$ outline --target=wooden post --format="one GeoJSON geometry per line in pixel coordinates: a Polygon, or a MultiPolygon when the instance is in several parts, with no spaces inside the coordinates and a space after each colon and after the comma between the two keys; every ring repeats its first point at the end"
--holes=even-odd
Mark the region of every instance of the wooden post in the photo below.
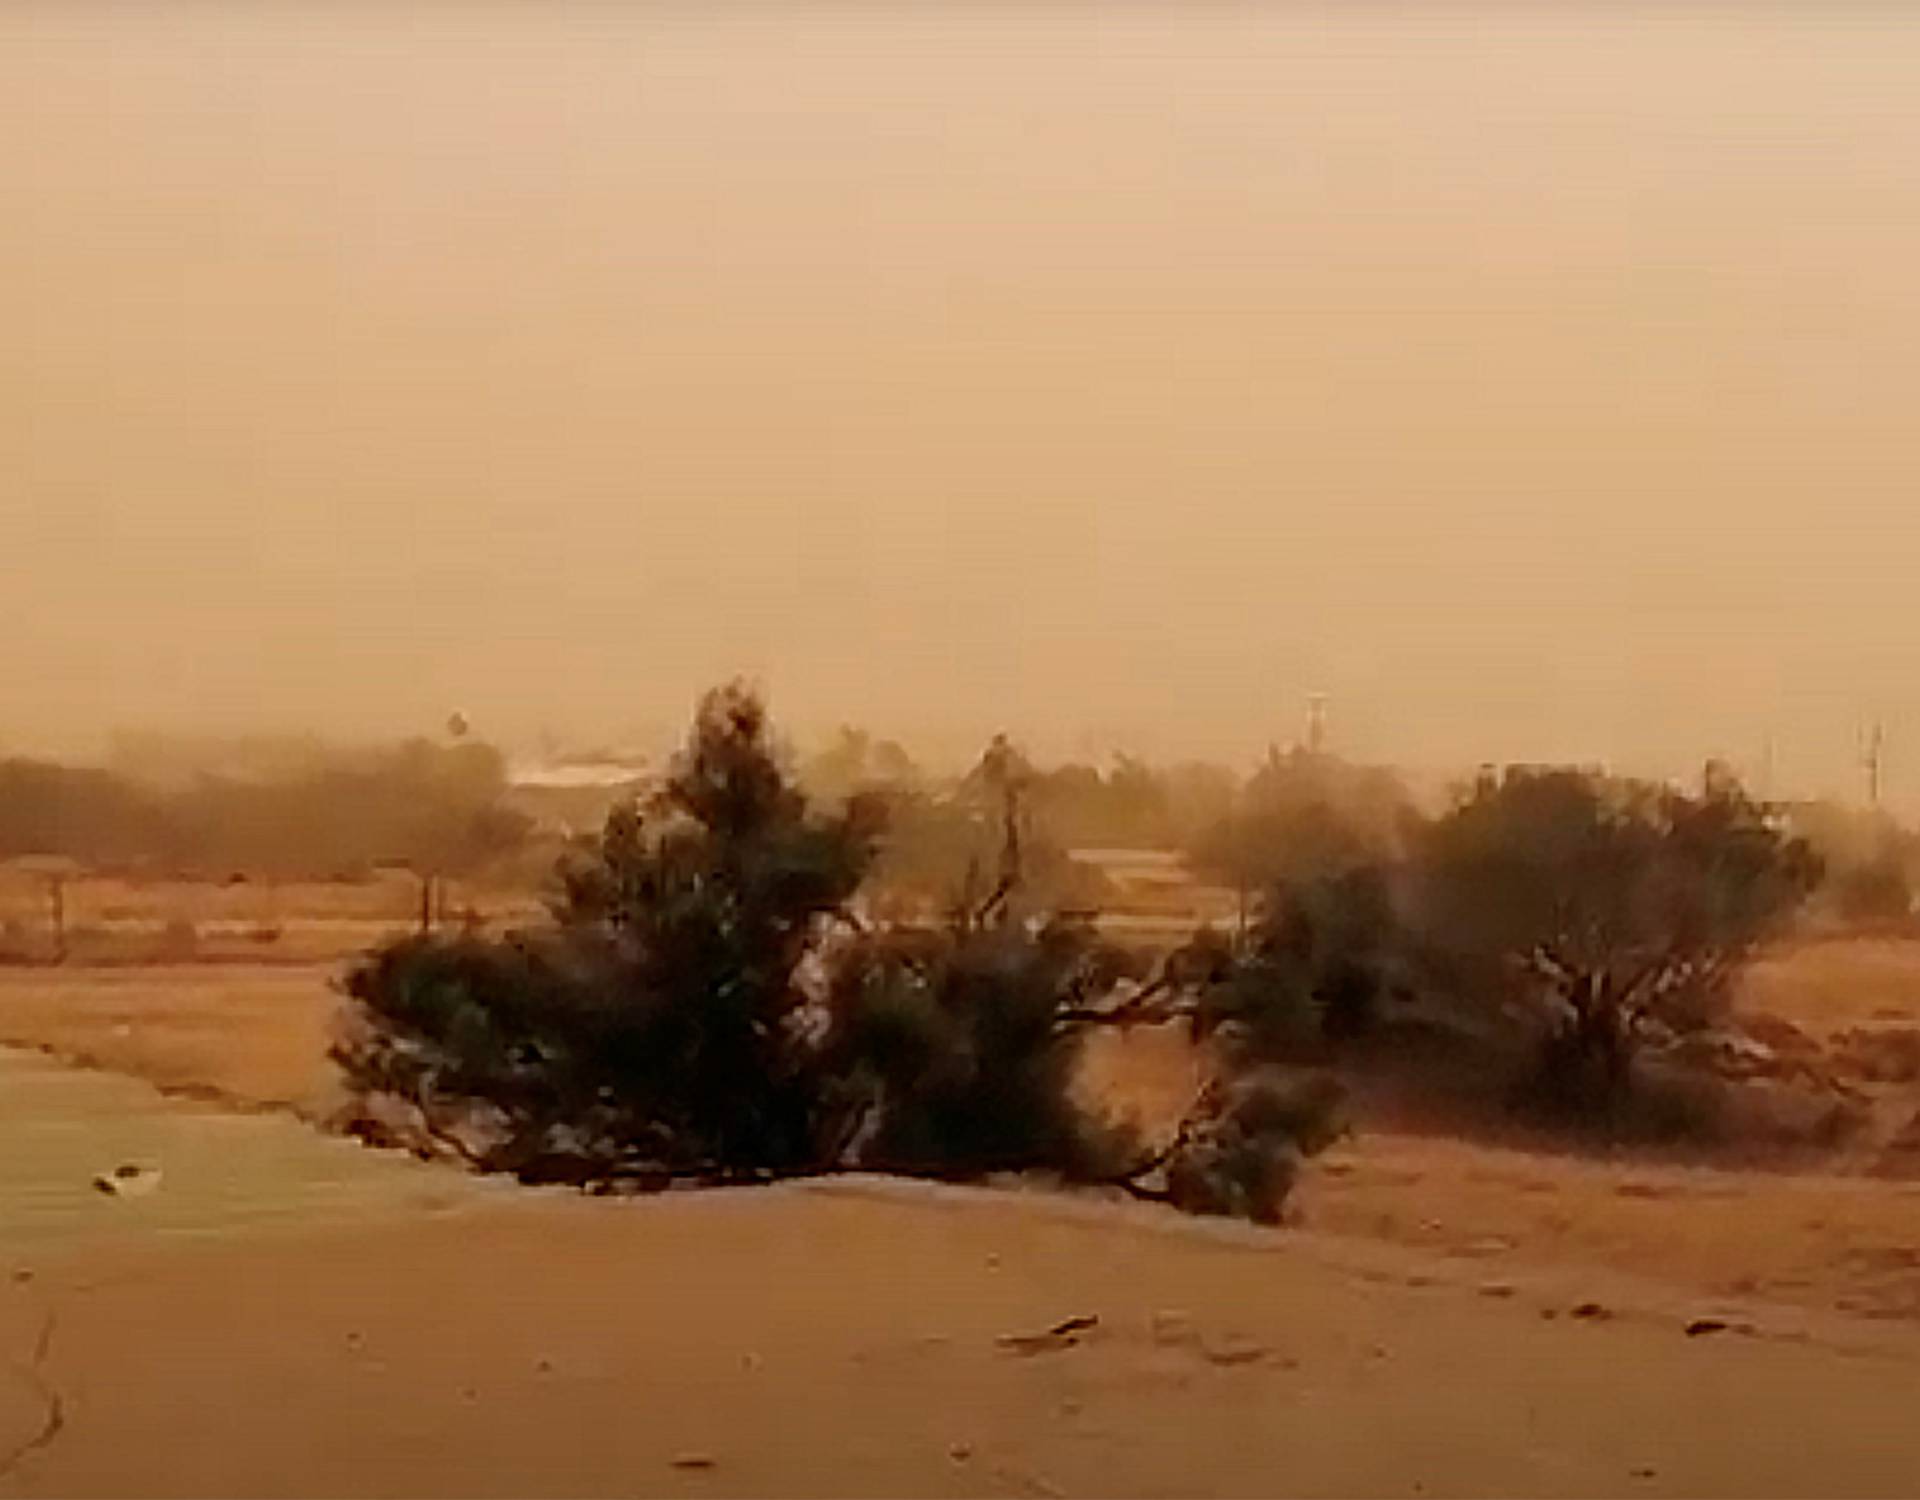
{"type": "Polygon", "coordinates": [[[62,965],[67,957],[65,914],[65,876],[58,874],[48,876],[48,890],[53,942],[53,963],[62,965]]]}

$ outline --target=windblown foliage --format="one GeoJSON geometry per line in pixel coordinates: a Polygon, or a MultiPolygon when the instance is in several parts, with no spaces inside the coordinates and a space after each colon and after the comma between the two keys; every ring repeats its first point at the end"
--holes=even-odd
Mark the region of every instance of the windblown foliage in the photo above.
{"type": "Polygon", "coordinates": [[[1801,904],[1820,878],[1819,863],[1805,844],[1784,834],[1768,811],[1730,782],[1714,783],[1696,797],[1663,786],[1562,769],[1511,769],[1502,778],[1487,777],[1423,834],[1418,851],[1416,919],[1422,940],[1450,966],[1456,980],[1512,1006],[1540,1028],[1548,1077],[1572,1098],[1605,1097],[1623,1085],[1634,1053],[1647,1035],[1697,1026],[1713,1014],[1757,946],[1801,904]]]}
{"type": "Polygon", "coordinates": [[[1024,923],[1003,899],[963,910],[949,927],[863,926],[850,903],[873,859],[878,831],[871,805],[857,796],[832,815],[812,810],[779,765],[759,701],[737,687],[708,696],[673,772],[653,799],[610,818],[595,855],[568,867],[551,928],[502,940],[415,938],[379,951],[348,978],[354,1024],[334,1052],[360,1101],[360,1134],[461,1154],[481,1169],[594,1184],[694,1176],[721,1180],[860,1168],[952,1177],[1035,1170],[1076,1182],[1107,1182],[1206,1211],[1275,1215],[1298,1156],[1318,1143],[1309,1108],[1296,1131],[1273,1116],[1255,1129],[1213,1096],[1173,1147],[1151,1152],[1084,1108],[1072,1090],[1081,1042],[1091,1028],[1192,1016],[1189,977],[1170,969],[1149,980],[1079,922],[1024,923]],[[1252,1182],[1248,1151],[1285,1162],[1252,1182]]]}

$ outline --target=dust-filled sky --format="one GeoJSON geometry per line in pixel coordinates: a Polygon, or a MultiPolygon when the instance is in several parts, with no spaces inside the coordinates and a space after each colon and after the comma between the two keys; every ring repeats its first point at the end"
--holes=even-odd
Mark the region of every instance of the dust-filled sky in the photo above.
{"type": "Polygon", "coordinates": [[[1678,772],[1714,750],[1756,767],[1769,735],[1780,790],[1853,786],[1858,725],[1885,717],[1892,791],[1920,796],[1920,9],[1829,6],[1107,4],[782,6],[20,3],[0,12],[0,590],[0,747],[83,745],[113,726],[316,727],[353,736],[430,729],[456,704],[493,735],[604,735],[677,722],[702,684],[745,671],[803,733],[853,718],[950,750],[1006,724],[1042,747],[1246,756],[1296,732],[1307,692],[1327,692],[1336,745],[1423,766],[1570,756],[1678,772]]]}

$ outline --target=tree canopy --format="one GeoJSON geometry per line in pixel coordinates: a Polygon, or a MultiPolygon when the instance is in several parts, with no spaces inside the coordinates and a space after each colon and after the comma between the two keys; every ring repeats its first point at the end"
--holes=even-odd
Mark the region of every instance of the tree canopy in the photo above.
{"type": "Polygon", "coordinates": [[[1620,1084],[1634,1049],[1649,1030],[1696,1026],[1722,1001],[1736,972],[1807,896],[1819,879],[1819,862],[1805,843],[1786,834],[1771,813],[1731,781],[1714,781],[1694,795],[1662,785],[1561,768],[1517,768],[1484,777],[1445,814],[1423,830],[1416,847],[1413,916],[1423,942],[1451,968],[1456,981],[1521,1010],[1544,1027],[1549,1055],[1569,1081],[1582,1076],[1604,1092],[1620,1084]]]}

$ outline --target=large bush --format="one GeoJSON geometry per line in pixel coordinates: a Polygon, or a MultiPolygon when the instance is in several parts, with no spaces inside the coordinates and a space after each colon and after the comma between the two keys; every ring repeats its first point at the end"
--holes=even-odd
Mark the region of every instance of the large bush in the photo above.
{"type": "MultiPolygon", "coordinates": [[[[1403,1058],[1436,1066],[1429,1042],[1441,1038],[1449,1074],[1423,1073],[1419,1082],[1442,1091],[1510,1078],[1518,1101],[1616,1131],[1644,1126],[1667,1096],[1669,1123],[1707,1115],[1713,1080],[1684,1076],[1689,1033],[1724,1029],[1734,982],[1761,945],[1795,915],[1821,878],[1821,860],[1779,817],[1722,774],[1711,775],[1698,793],[1570,768],[1516,768],[1480,778],[1438,819],[1399,819],[1399,855],[1390,861],[1362,859],[1360,844],[1311,844],[1302,872],[1269,888],[1249,929],[1237,942],[1217,937],[1190,945],[1182,961],[1205,974],[1195,983],[1197,1027],[1247,1067],[1263,1059],[1297,1060],[1374,1029],[1393,999],[1400,1026],[1368,1055],[1391,1065],[1401,1042],[1417,1043],[1403,1058]],[[1660,1068],[1636,1066],[1649,1042],[1673,1053],[1660,1068]]],[[[1260,855],[1271,868],[1302,865],[1299,846],[1260,855]]]]}
{"type": "Polygon", "coordinates": [[[1564,769],[1516,769],[1486,777],[1425,831],[1417,846],[1413,919],[1440,972],[1538,1030],[1545,1081],[1564,1103],[1604,1103],[1625,1085],[1634,1055],[1648,1036],[1695,1028],[1714,1018],[1755,948],[1796,910],[1820,878],[1817,858],[1736,785],[1719,780],[1694,796],[1660,785],[1564,769]]]}

